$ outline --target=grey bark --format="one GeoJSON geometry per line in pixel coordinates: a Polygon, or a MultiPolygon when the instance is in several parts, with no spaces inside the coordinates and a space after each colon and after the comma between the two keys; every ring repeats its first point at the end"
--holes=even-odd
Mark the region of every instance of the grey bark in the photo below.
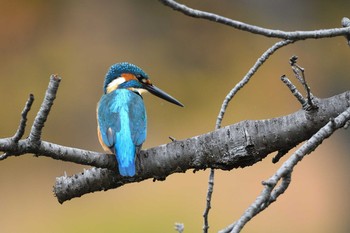
{"type": "Polygon", "coordinates": [[[243,121],[233,125],[227,126],[215,131],[180,141],[176,141],[156,147],[141,151],[136,161],[137,171],[137,176],[130,178],[121,177],[116,170],[102,169],[94,168],[70,177],[65,176],[57,178],[54,191],[60,203],[75,197],[79,197],[87,193],[115,188],[131,182],[139,182],[146,179],[152,178],[156,180],[163,180],[169,175],[173,173],[184,172],[190,169],[198,170],[202,169],[211,168],[226,170],[230,170],[234,168],[250,166],[263,159],[269,154],[273,152],[286,152],[300,143],[308,139],[333,118],[337,116],[349,107],[349,91],[326,99],[313,99],[319,109],[310,111],[300,110],[292,114],[282,117],[265,120],[251,120],[243,121]]]}

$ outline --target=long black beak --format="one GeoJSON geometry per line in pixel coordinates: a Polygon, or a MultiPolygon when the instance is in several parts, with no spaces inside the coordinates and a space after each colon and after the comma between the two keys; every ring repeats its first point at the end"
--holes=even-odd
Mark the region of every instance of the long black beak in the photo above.
{"type": "Polygon", "coordinates": [[[184,107],[184,105],[173,97],[168,94],[155,86],[151,84],[144,84],[143,87],[148,91],[156,96],[161,98],[167,101],[182,107],[184,107]]]}

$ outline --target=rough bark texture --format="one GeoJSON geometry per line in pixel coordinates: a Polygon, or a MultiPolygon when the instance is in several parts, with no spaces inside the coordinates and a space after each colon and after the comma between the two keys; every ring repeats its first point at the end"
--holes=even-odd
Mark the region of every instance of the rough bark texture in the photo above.
{"type": "Polygon", "coordinates": [[[201,169],[212,168],[227,170],[239,167],[250,166],[266,157],[269,154],[273,152],[286,152],[300,143],[308,139],[329,121],[329,119],[334,118],[349,107],[349,101],[350,91],[327,99],[313,99],[319,108],[316,110],[308,111],[300,110],[292,114],[282,117],[265,120],[248,120],[237,123],[206,134],[180,141],[175,141],[167,144],[141,151],[137,160],[137,176],[130,178],[121,177],[117,171],[95,168],[87,170],[80,174],[69,177],[65,176],[57,178],[54,191],[60,203],[90,192],[105,190],[118,187],[131,182],[137,182],[151,178],[159,180],[164,180],[168,175],[178,172],[184,172],[189,169],[193,169],[197,170],[201,169]]]}

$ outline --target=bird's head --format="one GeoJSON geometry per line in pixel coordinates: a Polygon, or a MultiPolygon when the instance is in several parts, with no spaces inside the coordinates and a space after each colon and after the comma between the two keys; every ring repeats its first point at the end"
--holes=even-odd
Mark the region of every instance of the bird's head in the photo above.
{"type": "Polygon", "coordinates": [[[148,76],[142,69],[135,65],[125,62],[117,63],[111,66],[108,71],[105,77],[104,86],[104,93],[107,94],[117,89],[127,89],[135,92],[139,94],[147,91],[159,97],[172,103],[183,107],[184,105],[174,98],[152,84],[148,76]]]}

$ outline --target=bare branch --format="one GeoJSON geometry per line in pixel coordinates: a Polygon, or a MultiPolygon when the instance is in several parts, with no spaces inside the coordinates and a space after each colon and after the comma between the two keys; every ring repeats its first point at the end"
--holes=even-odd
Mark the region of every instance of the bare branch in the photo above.
{"type": "Polygon", "coordinates": [[[209,226],[209,222],[208,218],[209,216],[209,212],[211,208],[211,201],[212,195],[214,188],[214,179],[215,171],[214,169],[210,169],[210,171],[208,183],[208,188],[206,202],[206,206],[205,210],[203,214],[204,221],[203,232],[206,233],[208,232],[209,226]]]}
{"type": "Polygon", "coordinates": [[[269,206],[272,203],[287,189],[291,180],[291,174],[295,166],[308,154],[315,150],[323,141],[334,133],[338,129],[343,127],[350,119],[350,108],[348,108],[334,119],[332,119],[299,148],[286,162],[284,162],[274,175],[269,179],[262,183],[265,187],[261,193],[254,202],[245,212],[240,219],[226,228],[219,232],[223,233],[227,232],[236,233],[240,231],[249,220],[269,206]],[[276,188],[277,183],[282,179],[282,183],[276,188]]]}
{"type": "Polygon", "coordinates": [[[31,130],[29,137],[26,139],[18,140],[23,136],[26,119],[27,114],[34,99],[32,95],[30,96],[22,113],[22,118],[15,136],[11,138],[0,139],[0,151],[6,152],[0,156],[0,160],[6,159],[7,157],[14,156],[18,156],[30,153],[40,156],[44,156],[59,160],[72,162],[99,167],[112,169],[116,167],[116,162],[113,156],[108,156],[104,154],[75,148],[67,147],[44,141],[41,140],[40,135],[56,95],[59,85],[61,79],[57,75],[52,75],[42,104],[33,124],[31,130]]]}
{"type": "Polygon", "coordinates": [[[70,147],[60,145],[45,141],[41,141],[39,147],[34,147],[29,143],[28,139],[20,140],[16,145],[12,142],[11,138],[0,139],[0,151],[11,152],[7,157],[14,156],[18,156],[30,153],[39,156],[43,156],[52,158],[57,160],[66,161],[72,162],[85,165],[89,165],[102,168],[106,168],[113,169],[117,166],[114,156],[108,155],[102,153],[91,151],[70,147]]]}
{"type": "Polygon", "coordinates": [[[25,131],[25,130],[27,119],[27,115],[30,110],[32,105],[34,101],[34,95],[30,94],[25,106],[21,114],[21,117],[20,124],[15,134],[12,139],[16,144],[23,136],[25,131]]]}
{"type": "MultiPolygon", "coordinates": [[[[83,173],[68,177],[64,176],[57,179],[54,191],[60,203],[85,194],[91,192],[99,191],[119,187],[127,183],[136,182],[151,178],[158,180],[163,180],[169,175],[173,173],[183,172],[189,169],[194,169],[196,170],[210,168],[228,170],[239,167],[249,166],[263,159],[270,153],[277,151],[288,150],[294,147],[301,142],[307,140],[316,132],[327,123],[327,119],[333,118],[349,107],[350,91],[327,99],[316,99],[319,109],[316,111],[309,112],[301,110],[289,115],[277,118],[267,120],[245,121],[234,124],[209,133],[184,140],[171,142],[167,144],[141,151],[137,158],[136,163],[138,174],[134,177],[130,178],[122,177],[115,171],[110,170],[93,168],[83,173]],[[303,129],[302,133],[299,129],[303,129]]],[[[110,157],[110,159],[106,158],[104,162],[110,161],[113,157],[101,154],[102,157],[110,157]]],[[[75,156],[71,156],[72,161],[75,156]]]]}
{"type": "Polygon", "coordinates": [[[295,40],[316,39],[340,36],[350,36],[350,28],[347,24],[343,23],[343,28],[338,28],[326,29],[310,31],[291,31],[289,32],[280,30],[276,30],[264,28],[234,20],[215,14],[191,8],[172,0],[160,0],[163,4],[172,8],[173,9],[191,17],[205,19],[211,21],[229,26],[234,28],[240,30],[269,37],[279,38],[280,39],[297,41],[295,40]]]}
{"type": "Polygon", "coordinates": [[[298,90],[294,84],[284,75],[281,78],[281,80],[289,89],[294,96],[300,103],[303,107],[307,105],[307,102],[300,92],[298,90]]]}
{"type": "MultiPolygon", "coordinates": [[[[343,17],[342,21],[341,22],[341,23],[344,28],[348,27],[349,29],[350,25],[350,19],[346,17],[343,17]]],[[[345,37],[347,40],[348,45],[350,46],[350,35],[348,34],[346,35],[345,36],[345,37]]]]}
{"type": "MultiPolygon", "coordinates": [[[[10,140],[12,144],[17,144],[19,140],[23,137],[25,130],[27,119],[27,115],[31,108],[32,104],[34,100],[34,97],[31,93],[21,114],[21,118],[20,123],[17,130],[15,134],[12,138],[7,139],[9,142],[10,140]]],[[[0,160],[4,160],[5,159],[11,155],[10,151],[7,151],[0,156],[0,160]]]]}
{"type": "Polygon", "coordinates": [[[244,77],[228,94],[225,98],[223,102],[219,113],[217,117],[216,126],[218,128],[222,127],[220,126],[229,103],[233,97],[237,94],[238,91],[242,88],[249,82],[251,78],[266,60],[275,52],[279,49],[285,46],[294,42],[295,41],[289,40],[285,40],[276,43],[262,54],[262,55],[244,77]]]}
{"type": "Polygon", "coordinates": [[[40,145],[42,129],[47,118],[54,100],[56,98],[56,94],[58,89],[61,78],[56,75],[51,75],[50,80],[49,86],[46,92],[43,102],[37,115],[32,126],[28,139],[30,144],[33,146],[37,147],[40,145]]]}
{"type": "Polygon", "coordinates": [[[301,67],[297,64],[297,61],[298,57],[296,56],[292,56],[291,60],[290,58],[290,63],[293,71],[297,80],[301,83],[304,88],[306,92],[307,98],[306,104],[302,105],[305,110],[317,109],[317,106],[313,103],[312,98],[313,100],[313,94],[312,96],[311,90],[309,86],[306,81],[305,73],[305,69],[301,67]]]}
{"type": "MultiPolygon", "coordinates": [[[[42,141],[41,134],[56,95],[60,80],[58,76],[51,76],[50,83],[43,102],[33,124],[28,138],[20,140],[24,134],[27,114],[33,101],[32,95],[23,110],[20,124],[14,137],[10,138],[0,139],[0,150],[5,152],[0,159],[4,159],[11,155],[17,156],[30,153],[40,156],[46,156],[56,159],[95,166],[95,167],[70,177],[66,176],[57,178],[54,191],[60,203],[91,192],[111,189],[133,182],[138,182],[146,179],[163,180],[169,175],[176,172],[183,172],[189,169],[197,170],[211,168],[208,187],[206,208],[203,215],[204,219],[203,231],[208,232],[209,226],[208,219],[214,182],[214,169],[228,170],[239,167],[249,166],[265,158],[269,153],[278,151],[275,161],[299,143],[309,138],[326,123],[325,119],[336,117],[338,112],[344,111],[349,105],[349,92],[327,99],[312,99],[320,108],[314,111],[302,110],[287,116],[267,120],[255,121],[245,121],[220,129],[222,120],[230,101],[242,87],[244,87],[259,68],[271,55],[279,49],[298,40],[323,38],[328,37],[345,36],[349,44],[350,31],[349,20],[345,17],[342,22],[343,28],[339,28],[310,31],[300,31],[288,32],[263,28],[247,24],[210,13],[196,10],[177,3],[172,0],[160,0],[165,4],[192,17],[203,18],[256,34],[283,39],[264,52],[245,76],[228,94],[222,104],[216,123],[216,131],[181,141],[174,140],[168,144],[141,151],[136,162],[138,174],[133,177],[121,177],[117,171],[115,157],[104,154],[57,145],[49,142],[42,141]],[[301,135],[300,127],[304,130],[301,135]]],[[[290,182],[292,169],[306,154],[298,154],[294,155],[298,160],[285,167],[274,176],[264,183],[265,188],[262,193],[238,222],[231,224],[229,231],[239,231],[249,220],[276,200],[287,188],[290,182]],[[282,179],[281,184],[276,187],[277,182],[282,179]]],[[[294,63],[293,70],[306,89],[308,97],[308,104],[312,104],[310,91],[306,83],[303,69],[294,63]]],[[[323,140],[330,135],[333,131],[329,135],[323,134],[317,138],[317,133],[307,142],[313,143],[300,153],[310,153],[319,143],[312,138],[323,140]]],[[[334,131],[339,125],[339,116],[328,124],[334,131]]],[[[295,95],[300,97],[298,93],[294,91],[295,95]]],[[[345,121],[349,120],[347,115],[345,121]]],[[[182,232],[183,228],[177,230],[182,232]]]]}
{"type": "MultiPolygon", "coordinates": [[[[183,172],[189,169],[195,170],[210,168],[206,206],[203,216],[204,220],[203,232],[207,233],[209,228],[208,214],[211,208],[211,199],[213,191],[215,169],[229,170],[234,168],[252,165],[266,157],[269,153],[279,151],[272,161],[276,162],[292,148],[302,141],[309,140],[293,154],[269,180],[263,182],[264,188],[262,192],[236,223],[232,224],[221,232],[239,232],[250,219],[265,209],[279,197],[288,187],[291,181],[292,170],[303,157],[315,149],[324,139],[328,137],[337,129],[349,123],[350,117],[349,99],[350,91],[327,99],[318,99],[313,97],[305,79],[304,70],[294,62],[292,66],[294,72],[305,88],[307,93],[307,101],[286,77],[282,78],[292,92],[302,104],[304,109],[287,116],[266,120],[244,121],[221,129],[221,123],[229,103],[239,90],[247,84],[251,78],[268,58],[279,49],[298,40],[326,38],[327,37],[345,36],[350,46],[350,21],[347,17],[342,20],[342,28],[338,28],[308,31],[285,31],[269,29],[247,24],[218,15],[190,8],[171,0],[160,0],[164,4],[191,17],[202,18],[255,34],[282,39],[264,52],[254,65],[239,83],[232,89],[223,102],[217,118],[215,131],[180,141],[171,138],[172,142],[167,144],[141,151],[136,160],[137,175],[133,177],[121,177],[117,171],[115,157],[101,153],[63,146],[44,141],[41,137],[43,128],[54,101],[61,79],[55,75],[51,76],[50,83],[43,102],[33,124],[28,138],[20,140],[24,134],[27,120],[27,116],[34,99],[31,94],[22,113],[22,117],[17,131],[13,137],[0,139],[0,150],[6,153],[0,156],[0,160],[5,159],[10,156],[18,156],[29,153],[39,156],[46,156],[55,159],[95,166],[91,169],[85,170],[81,173],[68,177],[67,175],[57,178],[54,188],[54,192],[60,203],[92,192],[116,188],[128,183],[139,182],[146,179],[163,180],[172,173],[183,172]],[[312,108],[305,108],[306,104],[312,108]]],[[[181,233],[184,229],[183,224],[176,224],[175,229],[181,233]]]]}

